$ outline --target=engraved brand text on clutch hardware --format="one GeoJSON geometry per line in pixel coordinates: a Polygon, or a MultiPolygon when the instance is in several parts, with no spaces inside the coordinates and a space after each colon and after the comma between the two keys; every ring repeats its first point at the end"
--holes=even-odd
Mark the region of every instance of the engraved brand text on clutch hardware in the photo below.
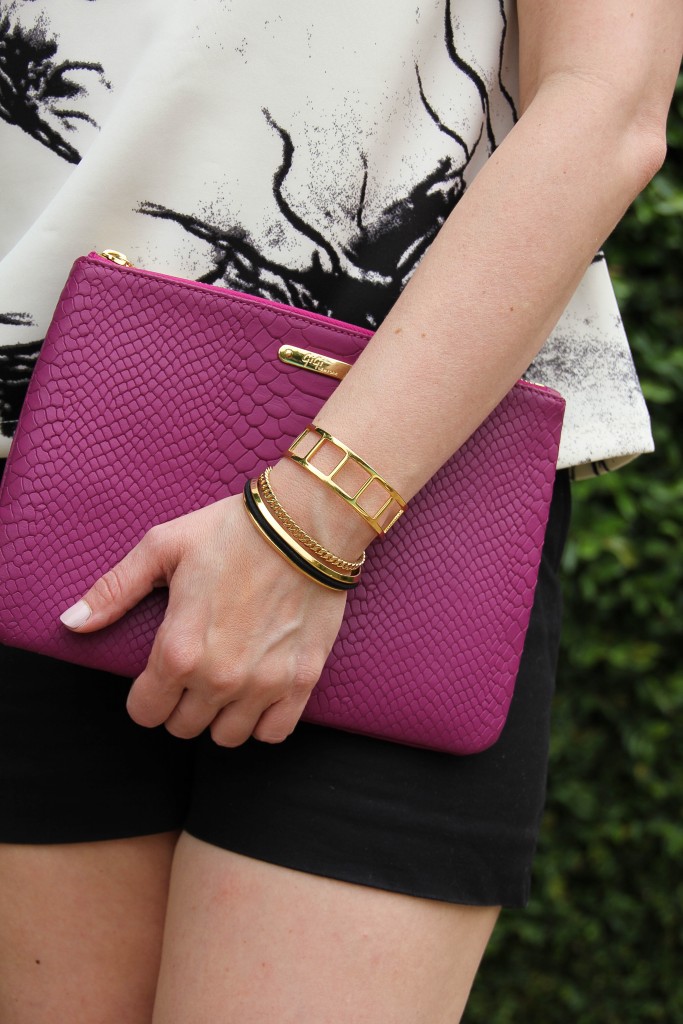
{"type": "Polygon", "coordinates": [[[351,367],[349,363],[325,356],[319,353],[290,345],[282,345],[278,352],[279,359],[286,363],[341,380],[351,367]]]}
{"type": "Polygon", "coordinates": [[[307,353],[302,356],[302,362],[307,368],[311,368],[317,372],[325,373],[329,371],[331,361],[321,356],[315,356],[307,353]]]}

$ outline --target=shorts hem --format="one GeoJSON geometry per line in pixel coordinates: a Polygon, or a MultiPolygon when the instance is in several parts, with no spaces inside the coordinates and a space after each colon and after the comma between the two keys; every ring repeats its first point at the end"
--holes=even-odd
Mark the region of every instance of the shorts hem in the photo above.
{"type": "Polygon", "coordinates": [[[415,878],[407,879],[382,875],[375,865],[331,863],[323,863],[310,859],[260,849],[256,851],[248,842],[213,838],[199,826],[190,824],[184,826],[184,832],[196,839],[220,849],[291,870],[367,887],[430,900],[468,906],[499,907],[506,909],[524,909],[529,902],[530,890],[528,878],[522,881],[510,879],[508,884],[498,877],[494,887],[490,880],[472,879],[468,882],[460,876],[459,884],[427,885],[415,878]]]}
{"type": "Polygon", "coordinates": [[[28,830],[8,831],[0,834],[0,845],[42,846],[79,844],[138,838],[172,832],[180,833],[183,829],[182,822],[160,823],[149,825],[139,828],[133,826],[117,828],[105,827],[100,829],[94,828],[80,830],[76,829],[67,833],[46,835],[44,829],[40,836],[28,830]]]}

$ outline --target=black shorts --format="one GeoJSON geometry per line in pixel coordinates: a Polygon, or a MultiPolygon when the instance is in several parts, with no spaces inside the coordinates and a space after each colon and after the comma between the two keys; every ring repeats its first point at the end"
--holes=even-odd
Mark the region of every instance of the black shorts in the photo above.
{"type": "Polygon", "coordinates": [[[299,870],[384,889],[462,904],[524,906],[529,898],[531,868],[545,796],[550,717],[561,617],[558,568],[568,526],[570,503],[568,474],[558,473],[532,617],[509,717],[500,740],[486,752],[462,757],[418,749],[303,723],[282,744],[270,745],[251,739],[236,749],[218,748],[207,733],[190,741],[172,738],[163,727],[150,730],[135,725],[124,710],[130,679],[0,645],[0,842],[41,844],[90,841],[145,835],[180,829],[218,847],[299,870]]]}

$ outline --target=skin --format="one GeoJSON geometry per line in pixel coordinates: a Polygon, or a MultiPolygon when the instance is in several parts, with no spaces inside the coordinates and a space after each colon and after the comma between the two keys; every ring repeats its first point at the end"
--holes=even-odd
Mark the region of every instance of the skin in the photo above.
{"type": "Polygon", "coordinates": [[[0,846],[0,1018],[4,1024],[68,1024],[149,1024],[154,1000],[169,882],[176,835],[161,835],[126,840],[54,846],[0,846]]]}
{"type": "MultiPolygon", "coordinates": [[[[664,123],[683,49],[683,4],[667,0],[624,6],[622,0],[520,1],[522,117],[451,214],[408,286],[364,352],[316,418],[318,424],[344,440],[409,499],[495,406],[534,357],[567,303],[596,250],[664,159],[664,123]]],[[[173,862],[154,1023],[290,1021],[454,1024],[460,1016],[498,908],[472,908],[416,899],[315,877],[238,856],[186,837],[165,836],[149,847],[140,839],[56,849],[0,848],[0,957],[10,957],[0,988],[1,1018],[9,1023],[151,1020],[169,864],[173,862]],[[158,862],[158,881],[144,900],[142,878],[149,860],[158,862]],[[83,905],[91,908],[95,940],[83,926],[83,905]]],[[[80,632],[98,630],[118,618],[154,586],[169,586],[168,610],[144,672],[132,684],[129,713],[142,726],[164,725],[177,736],[190,737],[209,727],[215,742],[234,747],[250,736],[276,744],[292,731],[338,632],[346,599],[302,576],[265,543],[246,516],[240,496],[233,496],[151,530],[135,548],[83,595],[93,613],[80,632]]],[[[285,459],[272,470],[273,489],[296,521],[338,554],[354,559],[376,536],[338,497],[285,459]]]]}

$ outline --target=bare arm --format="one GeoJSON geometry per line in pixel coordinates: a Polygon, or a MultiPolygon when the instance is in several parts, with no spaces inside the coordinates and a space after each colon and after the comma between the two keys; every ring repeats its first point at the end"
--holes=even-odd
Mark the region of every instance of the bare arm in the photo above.
{"type": "MultiPolygon", "coordinates": [[[[408,500],[463,443],[531,362],[564,309],[595,252],[635,196],[660,166],[665,152],[665,121],[683,46],[683,6],[679,0],[649,0],[630,9],[619,0],[520,0],[522,117],[478,175],[440,231],[407,287],[352,369],[316,417],[316,422],[355,449],[408,500]]],[[[237,494],[155,528],[83,596],[91,616],[78,628],[87,632],[110,624],[158,584],[169,585],[169,602],[146,667],[132,686],[127,707],[134,720],[147,727],[162,724],[177,736],[194,736],[209,726],[216,742],[234,747],[250,736],[277,743],[295,727],[337,635],[344,611],[345,595],[325,589],[294,570],[255,532],[237,494]]],[[[271,473],[276,493],[296,520],[328,548],[353,559],[376,535],[338,496],[286,458],[271,473]]]]}
{"type": "MultiPolygon", "coordinates": [[[[660,166],[666,151],[665,122],[683,47],[683,3],[667,0],[628,5],[621,0],[519,0],[521,118],[472,183],[440,231],[415,274],[359,360],[316,417],[316,423],[342,439],[376,468],[408,500],[465,440],[530,364],[565,308],[593,256],[632,201],[660,166]]],[[[315,535],[351,558],[375,536],[342,501],[286,460],[273,470],[272,480],[281,499],[315,535]]]]}

